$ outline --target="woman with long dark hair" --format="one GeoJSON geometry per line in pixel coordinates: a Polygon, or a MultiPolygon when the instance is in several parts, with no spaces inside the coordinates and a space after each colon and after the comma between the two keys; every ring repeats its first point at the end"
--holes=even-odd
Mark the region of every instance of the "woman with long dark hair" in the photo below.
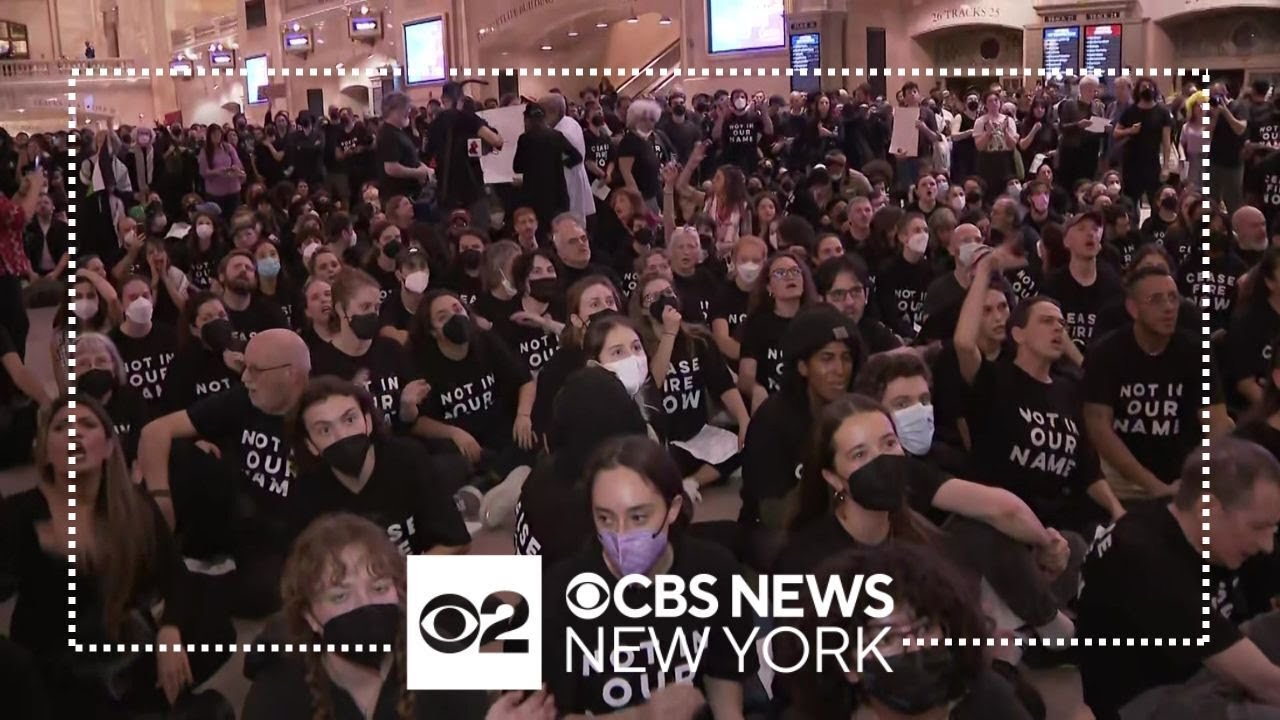
{"type": "Polygon", "coordinates": [[[175,245],[173,264],[183,270],[193,287],[198,290],[209,290],[217,276],[217,267],[227,247],[224,231],[216,216],[208,212],[196,211],[192,223],[192,228],[182,245],[175,245]]]}
{"type": "MultiPolygon", "coordinates": [[[[838,663],[806,663],[794,673],[776,677],[774,690],[786,698],[784,716],[796,720],[851,718],[877,720],[906,717],[933,717],[957,720],[1030,720],[1033,716],[1020,698],[1015,669],[1016,648],[985,651],[975,644],[953,643],[952,639],[989,636],[991,631],[977,598],[951,568],[926,547],[891,541],[872,550],[853,550],[833,558],[821,571],[846,587],[856,579],[882,574],[894,580],[887,590],[892,599],[892,613],[878,619],[867,612],[878,603],[874,596],[864,592],[850,614],[822,615],[811,605],[799,625],[800,636],[779,634],[777,663],[789,666],[802,662],[800,637],[813,648],[822,630],[875,637],[888,630],[881,643],[883,662],[872,658],[847,674],[838,663]]],[[[1043,703],[1036,697],[1029,702],[1043,712],[1043,703]]]]}
{"type": "Polygon", "coordinates": [[[229,650],[188,654],[181,648],[188,643],[234,643],[235,633],[226,615],[200,599],[168,528],[152,500],[130,479],[120,438],[101,403],[80,393],[72,410],[68,396],[59,397],[39,418],[36,457],[39,480],[35,488],[5,498],[0,505],[0,565],[16,582],[17,601],[11,625],[11,639],[30,650],[46,673],[46,685],[59,691],[51,698],[58,707],[55,717],[123,718],[187,703],[190,690],[209,678],[230,656],[229,650]],[[105,644],[106,655],[75,653],[67,646],[67,548],[76,555],[75,636],[78,644],[105,644]],[[169,647],[165,652],[108,651],[119,643],[169,647]],[[153,610],[161,600],[165,606],[158,616],[153,610]]]}
{"type": "Polygon", "coordinates": [[[1030,171],[1034,159],[1037,154],[1046,154],[1045,165],[1052,162],[1050,155],[1058,147],[1058,132],[1048,115],[1048,103],[1044,97],[1036,97],[1032,101],[1028,114],[1018,131],[1020,137],[1017,147],[1022,156],[1023,167],[1030,171]]]}
{"type": "Polygon", "coordinates": [[[172,411],[188,407],[200,398],[222,392],[239,383],[243,364],[242,348],[238,347],[232,337],[233,328],[222,300],[210,292],[204,291],[195,294],[188,302],[177,328],[177,351],[168,368],[163,393],[165,411],[172,411]]]}
{"type": "Polygon", "coordinates": [[[247,176],[236,149],[226,141],[221,126],[214,124],[208,128],[203,150],[198,157],[199,171],[204,180],[205,194],[209,200],[218,204],[223,217],[231,217],[240,204],[240,194],[243,182],[247,176]]]}
{"type": "Polygon", "coordinates": [[[792,318],[804,307],[817,301],[817,294],[806,264],[790,254],[778,253],[767,259],[752,298],[751,308],[742,328],[742,342],[738,373],[738,386],[754,412],[769,394],[779,389],[782,372],[781,338],[792,318]]]}
{"type": "Polygon", "coordinates": [[[1229,404],[1239,408],[1257,405],[1262,399],[1262,386],[1268,374],[1275,340],[1280,334],[1280,248],[1267,248],[1255,267],[1239,284],[1238,311],[1229,324],[1223,349],[1225,385],[1230,397],[1235,394],[1234,403],[1229,399],[1229,404]]]}
{"type": "MultiPolygon", "coordinates": [[[[690,512],[678,469],[662,446],[642,435],[611,438],[595,451],[583,472],[589,504],[578,511],[592,516],[598,542],[585,543],[578,552],[546,571],[543,586],[546,598],[564,598],[573,578],[586,571],[613,582],[629,574],[679,576],[687,582],[708,574],[718,581],[707,590],[717,596],[719,610],[713,618],[699,619],[686,612],[653,628],[658,646],[674,648],[673,657],[661,664],[653,653],[633,653],[627,667],[618,666],[609,629],[634,624],[610,603],[598,619],[584,620],[569,612],[564,601],[545,602],[543,636],[562,639],[570,628],[581,637],[596,637],[598,629],[605,628],[604,662],[599,671],[567,672],[564,643],[547,643],[544,647],[544,667],[556,669],[544,681],[562,715],[605,714],[631,708],[664,708],[665,717],[692,717],[705,702],[716,717],[742,716],[743,680],[755,673],[757,660],[750,647],[741,665],[725,634],[745,638],[750,634],[751,618],[730,616],[729,580],[742,569],[725,549],[701,540],[686,532],[690,512]],[[692,664],[686,655],[693,644],[673,643],[679,632],[695,642],[707,626],[725,630],[700,640],[706,646],[700,663],[692,664]]],[[[654,603],[656,588],[637,586],[628,601],[654,603]]]]}

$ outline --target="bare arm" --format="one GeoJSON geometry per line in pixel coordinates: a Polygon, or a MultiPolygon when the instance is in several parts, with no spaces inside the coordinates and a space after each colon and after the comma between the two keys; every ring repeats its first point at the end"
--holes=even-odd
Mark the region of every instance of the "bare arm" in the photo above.
{"type": "Polygon", "coordinates": [[[477,134],[480,138],[496,150],[502,148],[504,144],[503,138],[498,133],[488,126],[482,126],[479,130],[477,134]]]}
{"type": "Polygon", "coordinates": [[[1237,384],[1237,389],[1240,393],[1248,402],[1250,406],[1255,406],[1261,402],[1263,395],[1262,389],[1258,382],[1252,377],[1248,377],[1240,380],[1237,384]]]}
{"type": "Polygon", "coordinates": [[[986,523],[1003,534],[1020,542],[1038,547],[1050,545],[1052,537],[1030,508],[1019,498],[1006,490],[987,486],[953,477],[942,484],[935,495],[932,504],[936,508],[986,523]]]}
{"type": "Polygon", "coordinates": [[[622,157],[618,159],[618,167],[627,188],[639,193],[632,171],[635,161],[634,157],[622,157]]]}
{"type": "Polygon", "coordinates": [[[1090,440],[1102,458],[1126,478],[1138,484],[1153,497],[1172,495],[1170,486],[1161,481],[1138,461],[1116,433],[1113,427],[1114,411],[1110,406],[1094,403],[1084,403],[1083,412],[1086,431],[1090,440]]]}
{"type": "Polygon", "coordinates": [[[148,423],[142,430],[139,441],[137,459],[147,491],[153,494],[162,513],[172,529],[175,525],[174,507],[170,495],[169,460],[173,440],[196,437],[197,433],[187,412],[182,410],[161,417],[148,423]]]}
{"type": "Polygon", "coordinates": [[[1280,707],[1280,667],[1270,661],[1252,640],[1245,637],[1228,648],[1206,659],[1204,663],[1213,673],[1237,686],[1246,690],[1250,696],[1272,707],[1280,707]]]}
{"type": "Polygon", "coordinates": [[[728,321],[722,318],[713,319],[711,325],[712,335],[720,352],[727,360],[736,361],[740,359],[740,343],[731,336],[728,321]]]}
{"type": "Polygon", "coordinates": [[[39,404],[43,405],[51,400],[43,385],[35,377],[25,365],[17,352],[10,352],[0,357],[0,363],[16,387],[27,396],[39,404]]]}
{"type": "Polygon", "coordinates": [[[706,677],[704,681],[707,702],[715,720],[740,720],[744,718],[743,709],[743,688],[741,683],[734,680],[706,677]]]}
{"type": "Polygon", "coordinates": [[[1125,514],[1123,507],[1114,494],[1108,483],[1103,479],[1098,479],[1088,486],[1087,493],[1096,503],[1108,512],[1112,520],[1117,520],[1125,514]]]}
{"type": "Polygon", "coordinates": [[[990,253],[980,259],[975,270],[974,276],[963,303],[953,336],[953,342],[957,356],[960,375],[969,385],[974,382],[983,361],[983,356],[977,343],[986,293],[990,286],[991,274],[995,266],[994,256],[990,253]]]}

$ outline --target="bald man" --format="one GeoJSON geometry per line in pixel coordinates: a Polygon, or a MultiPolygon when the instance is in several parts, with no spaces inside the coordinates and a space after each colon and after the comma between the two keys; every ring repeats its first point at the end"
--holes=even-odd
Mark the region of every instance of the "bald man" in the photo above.
{"type": "Polygon", "coordinates": [[[990,250],[983,242],[981,230],[973,224],[967,223],[956,226],[951,235],[951,249],[956,261],[953,272],[941,275],[933,280],[926,292],[923,323],[918,339],[925,341],[936,341],[950,338],[954,332],[960,309],[973,278],[973,270],[981,256],[990,250]]]}
{"type": "Polygon", "coordinates": [[[296,407],[310,374],[310,355],[303,338],[285,329],[268,329],[252,337],[245,350],[241,385],[199,401],[190,407],[156,419],[143,428],[138,453],[144,483],[171,527],[181,527],[184,556],[205,558],[229,555],[235,562],[226,597],[236,615],[258,618],[279,608],[278,573],[288,548],[289,495],[295,475],[291,437],[286,431],[285,418],[296,407]],[[200,440],[199,451],[188,442],[177,445],[173,442],[200,440]]]}
{"type": "MultiPolygon", "coordinates": [[[[566,100],[562,94],[550,94],[540,98],[539,104],[546,113],[548,126],[560,132],[583,158],[587,157],[585,140],[582,127],[578,122],[566,114],[566,100]]],[[[569,197],[569,211],[580,217],[589,219],[595,212],[595,202],[585,164],[579,163],[563,169],[569,197]]]]}
{"type": "Polygon", "coordinates": [[[1268,246],[1267,225],[1265,216],[1259,208],[1249,205],[1243,205],[1231,217],[1232,229],[1235,235],[1239,253],[1241,257],[1249,266],[1253,266],[1259,259],[1268,246]]]}

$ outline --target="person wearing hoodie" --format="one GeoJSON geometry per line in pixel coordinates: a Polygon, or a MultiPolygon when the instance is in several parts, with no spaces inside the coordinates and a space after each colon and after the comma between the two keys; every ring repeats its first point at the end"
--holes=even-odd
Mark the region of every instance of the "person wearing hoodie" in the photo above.
{"type": "Polygon", "coordinates": [[[580,472],[593,450],[607,440],[616,436],[646,434],[647,426],[641,411],[616,374],[601,366],[588,366],[571,374],[555,399],[549,437],[550,452],[538,462],[524,483],[515,510],[514,543],[517,555],[542,555],[548,565],[575,553],[595,533],[589,518],[579,511],[587,503],[585,484],[580,472]]]}

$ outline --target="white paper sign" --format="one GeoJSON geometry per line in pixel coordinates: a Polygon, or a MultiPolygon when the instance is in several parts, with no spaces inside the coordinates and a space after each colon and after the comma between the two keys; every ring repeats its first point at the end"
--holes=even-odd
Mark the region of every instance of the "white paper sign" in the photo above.
{"type": "Polygon", "coordinates": [[[918,157],[919,130],[915,124],[920,120],[920,107],[895,107],[893,115],[894,119],[893,124],[890,153],[897,156],[918,157]]]}
{"type": "Polygon", "coordinates": [[[1094,116],[1090,118],[1090,123],[1088,127],[1086,127],[1086,131],[1092,133],[1104,133],[1111,124],[1107,118],[1098,116],[1094,116]]]}
{"type": "Polygon", "coordinates": [[[485,184],[509,183],[514,180],[513,161],[519,137],[524,133],[524,121],[523,116],[525,105],[521,104],[479,112],[478,115],[502,137],[503,145],[502,149],[479,156],[485,184]]]}
{"type": "Polygon", "coordinates": [[[685,450],[698,459],[708,464],[715,465],[725,462],[738,451],[737,435],[727,430],[711,425],[705,425],[699,433],[687,441],[678,441],[670,443],[685,450]]]}

